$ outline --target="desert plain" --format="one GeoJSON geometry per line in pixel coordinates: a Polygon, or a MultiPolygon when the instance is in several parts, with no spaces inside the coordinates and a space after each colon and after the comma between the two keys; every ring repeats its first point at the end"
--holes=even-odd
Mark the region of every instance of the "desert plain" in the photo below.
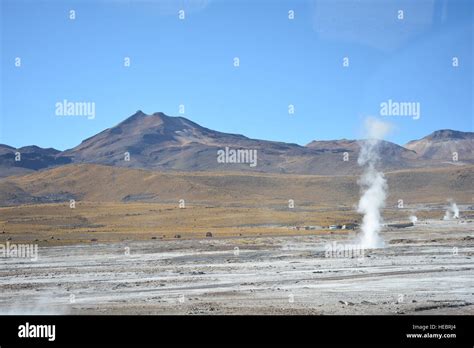
{"type": "Polygon", "coordinates": [[[34,244],[38,246],[38,259],[2,258],[0,270],[0,311],[4,314],[300,314],[468,314],[474,311],[474,235],[474,213],[469,182],[473,174],[471,167],[451,168],[386,173],[390,189],[386,206],[382,212],[385,224],[381,234],[386,247],[363,250],[363,254],[346,255],[328,254],[328,246],[356,244],[359,229],[330,229],[331,225],[359,224],[362,216],[355,210],[358,198],[357,177],[302,176],[262,174],[167,174],[100,166],[79,165],[26,175],[2,183],[42,195],[54,185],[56,191],[82,192],[72,208],[69,202],[19,204],[1,207],[0,234],[9,243],[34,244]],[[460,218],[444,220],[448,197],[457,200],[460,218]],[[150,191],[142,193],[139,200],[133,192],[134,186],[144,182],[150,191]],[[87,174],[104,181],[92,183],[80,177],[85,170],[87,174]],[[414,225],[401,228],[390,226],[397,223],[408,224],[414,215],[418,218],[414,225]],[[65,184],[60,180],[64,170],[74,171],[65,184]],[[439,190],[432,190],[447,177],[451,179],[450,187],[439,185],[439,190]],[[120,200],[103,194],[119,194],[127,199],[120,200]],[[76,186],[85,182],[91,183],[86,187],[76,186]],[[130,184],[121,186],[121,179],[130,184]]]}

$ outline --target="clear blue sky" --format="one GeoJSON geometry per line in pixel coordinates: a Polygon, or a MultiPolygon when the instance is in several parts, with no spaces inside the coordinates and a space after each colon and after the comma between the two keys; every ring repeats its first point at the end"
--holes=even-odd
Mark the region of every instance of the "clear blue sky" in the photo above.
{"type": "Polygon", "coordinates": [[[473,0],[340,1],[198,0],[167,1],[151,0],[83,0],[79,1],[41,0],[1,0],[1,74],[0,142],[17,147],[33,144],[61,149],[73,147],[84,139],[118,123],[139,109],[147,113],[162,111],[169,115],[178,115],[178,104],[185,104],[185,117],[211,129],[242,134],[254,138],[291,142],[303,145],[315,139],[356,138],[360,136],[362,120],[368,115],[379,115],[380,103],[387,100],[420,102],[421,118],[415,121],[410,117],[382,116],[397,127],[388,139],[401,144],[440,129],[473,130],[473,0]],[[92,120],[82,117],[59,117],[55,115],[55,103],[63,100],[96,102],[96,117],[92,120]],[[186,20],[179,20],[177,11],[182,8],[186,11],[186,20]],[[288,104],[295,104],[295,115],[288,115],[288,104]],[[131,57],[131,67],[123,67],[123,58],[131,57]],[[240,57],[240,68],[233,67],[233,57],[240,57]],[[459,57],[459,67],[452,68],[453,56],[459,57]],[[288,20],[288,10],[295,10],[295,20],[288,20]],[[15,67],[15,57],[22,57],[22,67],[15,67]],[[69,20],[70,9],[76,10],[76,20],[69,20]],[[349,67],[343,68],[343,57],[349,57],[349,67]],[[397,19],[399,9],[404,10],[404,20],[397,19]]]}

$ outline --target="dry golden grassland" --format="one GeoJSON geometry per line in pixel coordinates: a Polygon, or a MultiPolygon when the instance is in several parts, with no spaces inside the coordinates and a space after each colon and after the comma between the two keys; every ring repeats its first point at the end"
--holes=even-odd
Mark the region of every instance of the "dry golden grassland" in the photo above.
{"type": "MultiPolygon", "coordinates": [[[[347,233],[347,231],[331,231],[326,228],[332,224],[343,224],[360,221],[361,217],[352,207],[340,207],[310,206],[291,209],[286,206],[274,207],[214,207],[203,205],[188,205],[183,209],[177,205],[152,203],[113,203],[77,202],[76,208],[70,208],[69,203],[30,205],[0,208],[0,230],[5,241],[9,239],[13,242],[36,242],[41,245],[57,245],[94,242],[107,242],[127,240],[167,239],[174,238],[178,235],[182,238],[206,238],[206,233],[211,232],[213,237],[227,237],[269,235],[285,235],[331,233],[347,233]],[[295,226],[322,226],[314,230],[294,229],[295,226]]],[[[387,209],[384,213],[385,218],[389,220],[397,219],[407,221],[410,214],[410,210],[387,209]]],[[[417,212],[419,219],[442,217],[443,211],[439,210],[417,212]]]]}
{"type": "MultiPolygon", "coordinates": [[[[5,206],[0,209],[0,232],[3,240],[22,241],[35,241],[41,244],[50,245],[89,242],[94,239],[99,242],[129,240],[163,239],[174,238],[178,234],[183,238],[204,238],[208,231],[215,237],[333,233],[348,233],[343,231],[328,231],[327,226],[334,224],[344,224],[361,221],[361,217],[355,210],[361,192],[357,182],[359,176],[328,176],[279,174],[159,172],[85,164],[61,167],[22,176],[0,179],[0,201],[5,206]],[[32,202],[43,197],[58,197],[62,197],[63,203],[21,204],[17,202],[32,202]],[[318,226],[327,227],[309,230],[289,228],[298,226],[318,226]],[[180,209],[177,203],[184,198],[186,208],[180,209]],[[70,208],[69,199],[76,199],[76,208],[70,208]],[[288,204],[291,198],[296,206],[291,210],[288,204]]],[[[418,218],[442,218],[448,198],[452,198],[459,204],[473,204],[474,166],[462,166],[433,169],[404,170],[386,173],[389,188],[384,217],[387,221],[407,221],[415,210],[418,218]],[[404,209],[398,209],[398,199],[404,200],[404,209]]]]}

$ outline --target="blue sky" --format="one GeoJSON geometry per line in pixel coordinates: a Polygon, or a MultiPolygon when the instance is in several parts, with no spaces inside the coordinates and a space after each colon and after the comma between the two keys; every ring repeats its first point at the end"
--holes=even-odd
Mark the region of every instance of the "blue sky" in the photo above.
{"type": "Polygon", "coordinates": [[[178,115],[179,104],[186,106],[184,116],[206,127],[225,132],[237,133],[256,138],[304,144],[316,139],[360,138],[363,118],[370,115],[392,122],[396,128],[387,139],[401,144],[444,128],[473,131],[473,2],[469,0],[344,1],[340,0],[291,1],[249,0],[164,0],[83,0],[79,1],[41,0],[1,0],[1,87],[0,142],[17,147],[33,144],[44,147],[69,148],[104,129],[115,125],[139,109],[147,113],[162,111],[169,115],[178,115]],[[96,102],[96,116],[92,121],[86,117],[55,116],[55,103],[63,100],[96,102]],[[420,103],[421,114],[418,120],[405,116],[380,116],[380,103],[388,100],[420,103]],[[131,67],[123,67],[124,57],[131,57],[131,67]],[[295,115],[288,115],[288,104],[295,105],[295,115]],[[233,67],[233,57],[240,57],[240,67],[233,67]],[[185,10],[185,21],[178,18],[179,9],[185,10]],[[452,67],[452,57],[458,57],[459,67],[452,67]],[[68,19],[70,9],[76,12],[75,20],[68,19]],[[15,67],[15,57],[21,57],[21,67],[15,67]],[[343,57],[349,57],[349,67],[343,67],[343,57]],[[294,10],[295,19],[288,19],[288,10],[294,10]],[[403,19],[399,19],[399,10],[403,10],[403,19]]]}

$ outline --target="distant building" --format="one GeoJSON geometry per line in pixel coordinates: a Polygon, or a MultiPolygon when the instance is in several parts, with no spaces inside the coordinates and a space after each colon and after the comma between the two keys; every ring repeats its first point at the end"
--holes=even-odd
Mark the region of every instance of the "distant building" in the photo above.
{"type": "Polygon", "coordinates": [[[405,228],[414,226],[415,225],[411,222],[409,223],[400,223],[390,224],[386,225],[389,227],[396,228],[405,228]]]}
{"type": "Polygon", "coordinates": [[[353,230],[357,228],[358,226],[358,224],[354,223],[349,223],[344,225],[343,224],[342,229],[353,230]]]}

